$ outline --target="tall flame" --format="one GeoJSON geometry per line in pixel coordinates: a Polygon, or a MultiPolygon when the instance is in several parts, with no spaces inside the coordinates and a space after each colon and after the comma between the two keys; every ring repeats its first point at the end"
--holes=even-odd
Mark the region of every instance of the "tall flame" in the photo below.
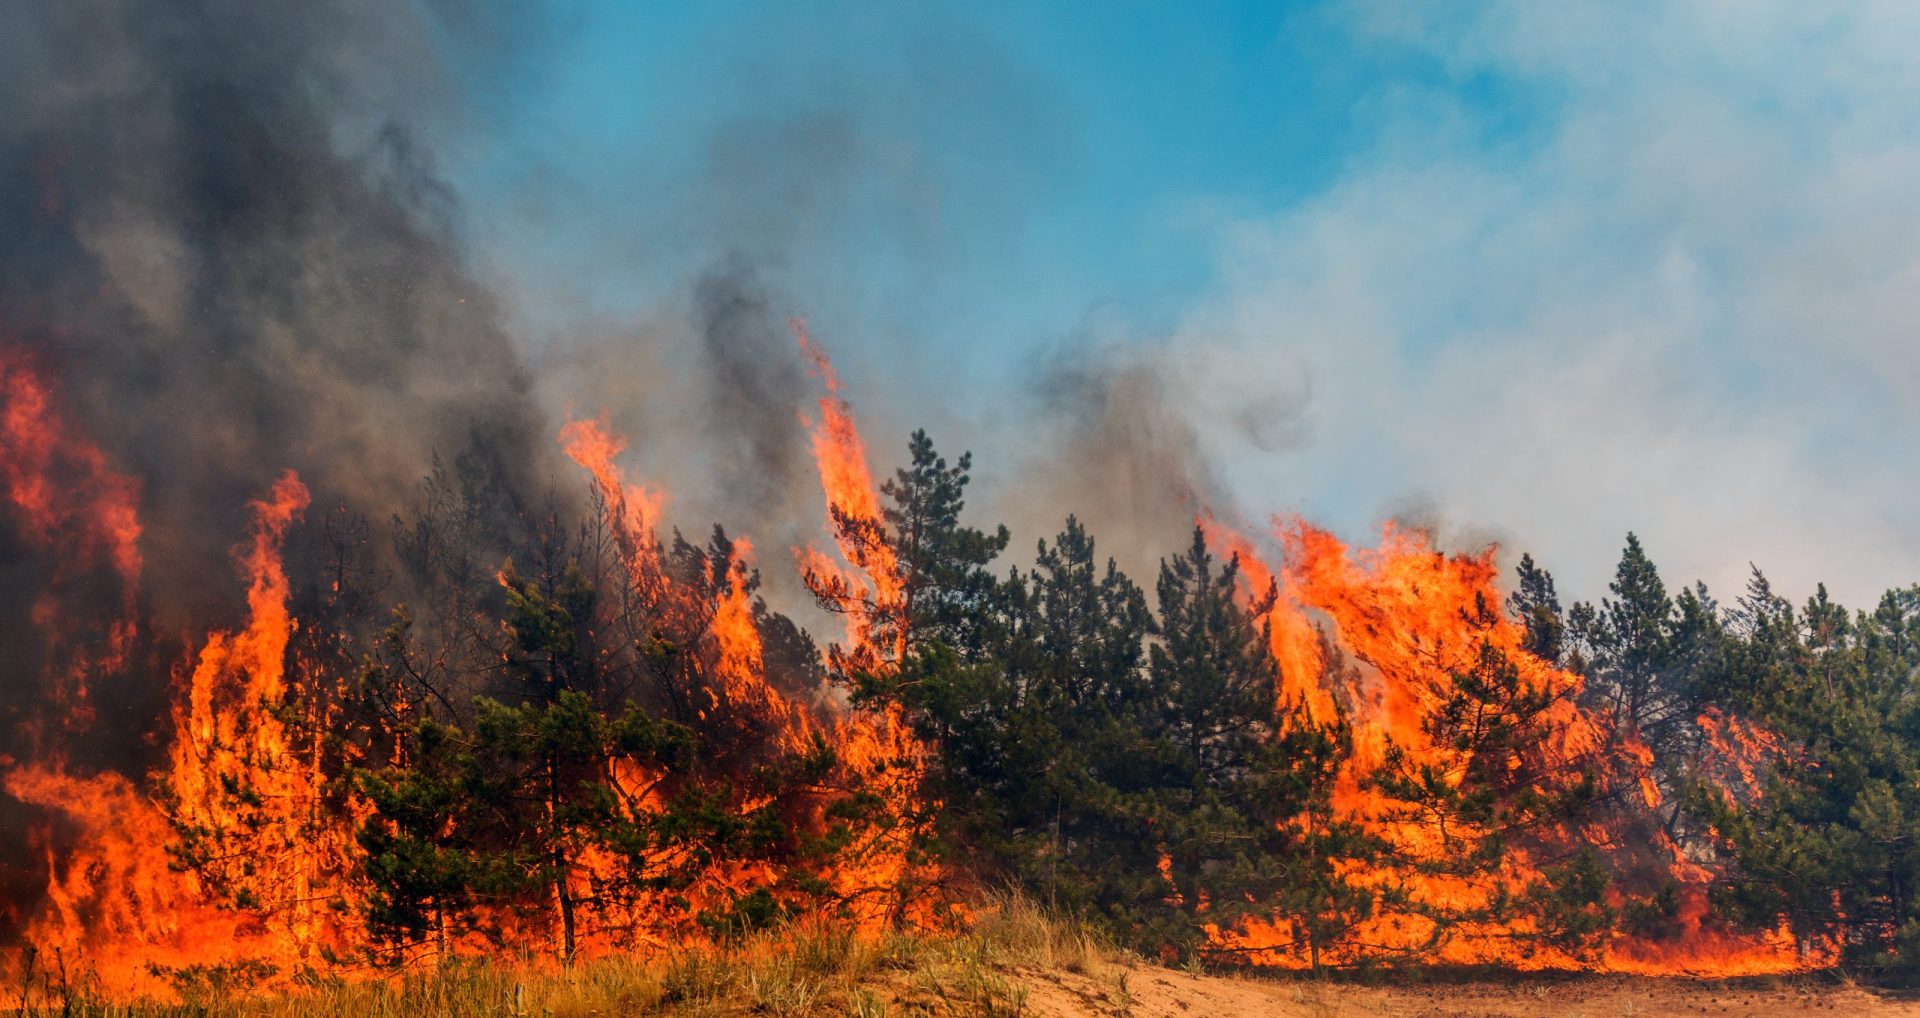
{"type": "MultiPolygon", "coordinates": [[[[818,403],[819,418],[809,425],[832,537],[846,567],[813,546],[795,550],[806,586],[821,603],[846,617],[846,642],[829,648],[829,660],[842,675],[883,675],[895,671],[906,652],[906,579],[886,531],[885,519],[863,442],[830,360],[798,319],[789,322],[825,391],[818,403]]],[[[892,925],[929,918],[950,903],[923,890],[941,881],[939,871],[915,860],[914,840],[925,837],[936,802],[927,801],[922,789],[926,750],[913,733],[898,704],[889,700],[881,710],[843,714],[836,725],[836,741],[842,756],[867,788],[880,795],[897,824],[879,830],[864,867],[840,878],[849,884],[892,889],[883,918],[892,925]]]]}
{"type": "MultiPolygon", "coordinates": [[[[908,853],[895,821],[909,813],[914,772],[901,769],[917,748],[896,716],[834,711],[821,721],[766,682],[762,643],[745,582],[752,544],[738,537],[732,541],[733,562],[720,563],[708,557],[700,586],[716,593],[710,614],[702,615],[699,595],[671,575],[654,532],[663,501],[630,482],[614,460],[627,444],[601,421],[573,421],[562,431],[567,453],[591,473],[605,509],[606,521],[628,560],[628,572],[647,587],[639,593],[666,615],[695,631],[711,656],[719,683],[711,709],[747,710],[775,724],[778,744],[789,752],[804,752],[817,738],[830,742],[837,749],[842,772],[835,780],[848,787],[880,790],[886,804],[881,816],[857,825],[855,849],[827,877],[837,896],[850,904],[856,926],[869,929],[899,920],[901,910],[885,904],[886,893],[908,885],[908,853]]],[[[865,506],[866,519],[878,520],[878,502],[867,473],[859,438],[844,404],[837,405],[837,439],[824,445],[831,458],[822,458],[823,483],[853,485],[844,490],[848,499],[865,506]]],[[[716,896],[775,876],[758,866],[714,866],[688,894],[716,896]]],[[[862,560],[876,571],[875,587],[892,590],[891,552],[883,547],[862,560]]],[[[624,773],[631,782],[646,783],[645,769],[630,765],[624,773]]],[[[873,627],[860,620],[853,630],[864,635],[873,627]]],[[[932,904],[924,900],[911,903],[917,911],[932,904]]]]}
{"type": "Polygon", "coordinates": [[[903,579],[892,547],[884,538],[884,518],[863,441],[854,422],[850,406],[841,395],[841,384],[825,352],[812,342],[803,321],[790,321],[802,350],[826,390],[818,402],[819,420],[810,423],[813,451],[837,547],[853,571],[846,570],[823,553],[810,547],[797,552],[809,587],[847,618],[846,652],[865,669],[899,659],[904,651],[906,634],[899,620],[904,598],[903,579]]]}
{"type": "Polygon", "coordinates": [[[189,835],[184,849],[230,901],[261,916],[258,948],[285,964],[310,967],[324,948],[343,944],[346,938],[336,918],[350,864],[351,828],[326,808],[327,778],[320,767],[324,719],[296,713],[305,706],[289,702],[288,649],[297,625],[288,608],[289,582],[280,553],[288,528],[310,506],[310,493],[291,470],[275,483],[267,497],[250,502],[255,530],[239,561],[248,578],[249,625],[237,633],[213,632],[199,654],[183,700],[174,709],[175,737],[164,782],[173,823],[189,835]]]}
{"type": "Polygon", "coordinates": [[[54,578],[33,606],[33,619],[45,638],[53,671],[49,681],[55,702],[66,710],[65,721],[70,728],[86,728],[93,717],[89,701],[92,676],[112,673],[123,666],[136,632],[135,612],[143,561],[139,545],[143,530],[138,515],[139,483],[111,467],[103,450],[75,430],[61,413],[54,390],[25,349],[0,345],[0,491],[19,513],[22,533],[36,546],[53,553],[54,578]],[[85,572],[102,567],[112,570],[120,588],[119,616],[107,622],[103,641],[78,632],[61,599],[63,589],[85,572]]]}
{"type": "MultiPolygon", "coordinates": [[[[1751,937],[1722,933],[1706,923],[1704,871],[1656,829],[1647,836],[1663,844],[1653,858],[1660,877],[1681,887],[1680,935],[1656,941],[1620,936],[1603,945],[1596,959],[1531,942],[1532,920],[1473,921],[1491,903],[1524,894],[1543,877],[1538,848],[1563,853],[1584,844],[1611,854],[1630,867],[1644,866],[1618,832],[1599,822],[1578,829],[1536,831],[1536,849],[1508,845],[1491,873],[1451,872],[1448,859],[1469,853],[1489,832],[1470,825],[1440,823],[1386,794],[1372,777],[1388,767],[1423,768],[1457,788],[1473,766],[1485,766],[1455,745],[1436,743],[1426,722],[1444,702],[1452,676],[1472,669],[1476,657],[1489,647],[1517,669],[1520,687],[1548,699],[1538,719],[1539,738],[1496,765],[1564,779],[1583,772],[1628,782],[1649,812],[1661,807],[1660,791],[1648,775],[1652,756],[1638,740],[1614,732],[1578,704],[1584,680],[1528,653],[1523,628],[1502,614],[1493,553],[1446,556],[1430,548],[1422,536],[1387,525],[1377,548],[1354,553],[1332,534],[1297,519],[1277,519],[1273,534],[1285,552],[1278,574],[1259,558],[1251,541],[1211,519],[1201,520],[1212,541],[1239,557],[1256,593],[1276,581],[1283,596],[1270,621],[1272,652],[1282,674],[1281,698],[1320,722],[1343,716],[1352,728],[1353,751],[1333,790],[1334,811],[1387,845],[1389,862],[1346,860],[1340,875],[1388,903],[1360,923],[1341,949],[1315,957],[1321,965],[1406,957],[1426,963],[1491,964],[1524,970],[1592,968],[1648,974],[1740,975],[1802,970],[1823,963],[1823,956],[1804,954],[1784,930],[1751,937]],[[1327,657],[1331,648],[1355,665],[1343,668],[1327,657]]],[[[1217,943],[1265,965],[1304,967],[1309,947],[1291,925],[1258,922],[1216,934],[1217,943]]]]}
{"type": "Polygon", "coordinates": [[[124,776],[106,771],[83,779],[46,766],[25,766],[6,775],[5,788],[17,799],[56,811],[74,830],[74,847],[50,861],[45,903],[26,931],[30,944],[83,959],[103,986],[118,993],[164,993],[159,970],[267,960],[270,965],[314,965],[321,950],[340,939],[331,902],[344,869],[345,829],[322,809],[316,730],[299,737],[283,720],[288,690],[284,665],[294,622],[287,609],[288,581],[279,553],[285,531],[310,500],[305,486],[289,471],[265,499],[254,501],[255,533],[239,559],[248,580],[249,623],[240,633],[211,633],[173,714],[175,735],[168,767],[156,777],[160,801],[141,795],[124,776]],[[161,847],[178,844],[181,829],[190,832],[183,850],[212,865],[184,870],[161,847]]]}

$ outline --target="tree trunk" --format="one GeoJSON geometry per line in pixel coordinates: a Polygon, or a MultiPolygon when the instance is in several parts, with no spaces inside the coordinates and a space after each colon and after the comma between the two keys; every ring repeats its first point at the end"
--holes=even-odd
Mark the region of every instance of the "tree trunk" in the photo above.
{"type": "Polygon", "coordinates": [[[570,870],[560,834],[557,816],[560,799],[559,771],[558,762],[550,754],[547,768],[549,833],[552,838],[551,859],[554,872],[554,883],[562,930],[562,960],[564,965],[570,966],[575,956],[575,904],[570,887],[570,870]]]}

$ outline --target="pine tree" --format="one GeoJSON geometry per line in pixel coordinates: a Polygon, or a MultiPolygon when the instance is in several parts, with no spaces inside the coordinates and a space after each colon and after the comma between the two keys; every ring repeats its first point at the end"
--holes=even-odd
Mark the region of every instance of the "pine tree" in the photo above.
{"type": "Polygon", "coordinates": [[[1912,682],[1920,667],[1920,588],[1889,592],[1873,612],[1850,616],[1821,589],[1797,612],[1776,595],[1757,571],[1729,626],[1728,674],[1716,684],[1724,708],[1758,725],[1779,747],[1758,762],[1766,783],[1752,802],[1702,784],[1689,800],[1711,829],[1726,868],[1712,895],[1717,910],[1737,923],[1765,930],[1783,922],[1808,945],[1840,949],[1845,961],[1885,977],[1905,981],[1920,979],[1920,706],[1912,682]]]}
{"type": "Polygon", "coordinates": [[[925,651],[913,661],[909,683],[915,716],[925,718],[920,734],[934,746],[934,792],[945,805],[941,830],[980,872],[1017,882],[1061,908],[1096,911],[1108,893],[1102,872],[1114,866],[1114,853],[1139,846],[1144,829],[1112,814],[1114,757],[1131,747],[1115,745],[1115,713],[1137,684],[1149,618],[1143,593],[1109,559],[1103,571],[1096,566],[1094,540],[1072,518],[1053,544],[1040,542],[1032,574],[1013,573],[1001,588],[992,643],[971,649],[971,665],[953,650],[925,651]]]}
{"type": "Polygon", "coordinates": [[[1278,592],[1266,591],[1251,612],[1241,604],[1237,558],[1217,568],[1198,527],[1187,551],[1163,563],[1157,588],[1159,608],[1147,672],[1147,697],[1133,705],[1141,741],[1140,758],[1151,779],[1143,794],[1178,912],[1149,927],[1177,952],[1191,951],[1208,925],[1230,926],[1244,916],[1269,914],[1277,896],[1324,874],[1325,858],[1317,858],[1300,819],[1324,810],[1342,748],[1336,734],[1285,715],[1278,701],[1278,675],[1261,617],[1270,611],[1278,592]]]}
{"type": "Polygon", "coordinates": [[[1551,664],[1560,664],[1565,648],[1566,624],[1551,574],[1537,566],[1530,554],[1524,554],[1517,568],[1518,585],[1508,599],[1508,609],[1527,629],[1525,650],[1551,664]]]}
{"type": "MultiPolygon", "coordinates": [[[[1596,776],[1543,753],[1556,705],[1566,693],[1531,683],[1506,653],[1483,638],[1471,662],[1449,673],[1441,694],[1421,722],[1431,753],[1417,754],[1390,744],[1383,765],[1366,781],[1396,805],[1389,815],[1402,824],[1428,829],[1436,842],[1394,860],[1413,871],[1481,881],[1498,873],[1508,852],[1523,844],[1551,864],[1543,867],[1543,878],[1515,893],[1453,901],[1414,901],[1410,907],[1432,921],[1436,945],[1460,926],[1507,922],[1522,916],[1532,917],[1538,938],[1575,953],[1592,948],[1612,924],[1612,913],[1605,903],[1606,875],[1590,852],[1561,845],[1560,831],[1592,804],[1601,786],[1596,776]]],[[[1498,624],[1497,612],[1482,599],[1468,621],[1483,632],[1498,624]]]]}
{"type": "Polygon", "coordinates": [[[896,471],[895,477],[883,483],[880,491],[891,502],[883,510],[885,526],[901,572],[902,602],[898,621],[907,654],[936,640],[965,654],[982,645],[976,630],[988,617],[997,582],[986,569],[1011,539],[1004,525],[989,533],[961,524],[972,454],[964,452],[950,468],[923,429],[914,431],[909,442],[910,465],[896,471]]]}
{"type": "Polygon", "coordinates": [[[936,644],[911,658],[893,690],[919,721],[921,735],[934,749],[930,790],[943,804],[939,829],[948,851],[978,873],[1010,881],[1060,908],[1101,920],[1126,941],[1179,955],[1196,951],[1211,925],[1227,927],[1247,916],[1300,922],[1311,948],[1336,940],[1368,905],[1333,874],[1332,858],[1354,852],[1352,828],[1333,819],[1329,798],[1332,775],[1345,746],[1343,729],[1310,727],[1280,710],[1276,673],[1262,621],[1273,595],[1249,612],[1238,590],[1238,563],[1218,564],[1197,532],[1191,549],[1163,566],[1158,618],[1149,611],[1145,595],[1109,561],[1100,568],[1091,536],[1073,518],[1053,543],[1040,542],[1033,572],[1014,572],[1000,588],[995,623],[976,630],[987,638],[969,654],[936,644]]]}
{"type": "Polygon", "coordinates": [[[1637,537],[1630,533],[1614,579],[1608,587],[1616,597],[1603,600],[1594,628],[1587,635],[1593,649],[1589,689],[1617,727],[1636,732],[1654,742],[1651,730],[1672,721],[1669,712],[1672,698],[1668,671],[1672,651],[1671,634],[1675,609],[1652,561],[1647,557],[1637,537]]]}
{"type": "Polygon", "coordinates": [[[491,917],[480,913],[480,904],[518,897],[530,891],[524,876],[533,866],[492,843],[493,828],[474,822],[472,804],[483,799],[485,775],[471,755],[467,732],[427,719],[406,734],[407,764],[359,773],[358,787],[373,810],[357,832],[368,889],[367,921],[376,943],[393,962],[405,962],[414,948],[425,945],[444,958],[467,933],[483,930],[491,917]]]}
{"type": "MultiPolygon", "coordinates": [[[[470,720],[461,725],[424,718],[411,730],[394,765],[360,775],[359,786],[374,809],[358,834],[371,890],[368,918],[375,932],[400,952],[430,936],[444,948],[451,933],[490,926],[501,916],[476,914],[481,904],[516,911],[551,907],[559,958],[572,961],[584,919],[610,903],[581,862],[592,848],[619,852],[642,859],[658,817],[622,796],[611,773],[616,759],[659,770],[684,769],[691,757],[692,733],[656,719],[631,704],[612,710],[595,701],[605,693],[603,659],[589,636],[596,591],[573,560],[525,578],[509,560],[499,576],[506,593],[504,689],[517,703],[480,695],[469,701],[470,720]]],[[[385,685],[393,677],[375,674],[373,681],[385,685]]]]}

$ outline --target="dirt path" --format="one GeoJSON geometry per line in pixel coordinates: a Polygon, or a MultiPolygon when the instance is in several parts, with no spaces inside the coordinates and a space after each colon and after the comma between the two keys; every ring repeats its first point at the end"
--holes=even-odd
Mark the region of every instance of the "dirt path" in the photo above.
{"type": "Polygon", "coordinates": [[[1204,976],[1146,966],[1088,974],[1024,971],[1017,975],[1027,989],[1025,1013],[1048,1018],[1107,1016],[1137,1018],[1235,1018],[1257,1016],[1312,1018],[1649,1018],[1656,1016],[1802,1016],[1826,1014],[1867,1018],[1920,1018],[1920,1000],[1908,995],[1889,995],[1816,980],[1733,986],[1723,984],[1616,977],[1408,987],[1375,987],[1301,981],[1204,976]]]}

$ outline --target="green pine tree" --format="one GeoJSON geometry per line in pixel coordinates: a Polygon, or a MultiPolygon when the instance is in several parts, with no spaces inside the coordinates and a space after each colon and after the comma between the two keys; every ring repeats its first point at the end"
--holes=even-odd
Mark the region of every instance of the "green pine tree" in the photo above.
{"type": "Polygon", "coordinates": [[[1913,685],[1920,661],[1920,587],[1888,592],[1873,612],[1850,616],[1821,589],[1798,612],[1778,597],[1759,573],[1732,614],[1724,671],[1716,683],[1722,709],[1751,721],[1778,741],[1778,749],[1760,762],[1765,786],[1753,799],[1702,783],[1689,801],[1710,828],[1725,869],[1712,894],[1717,911],[1740,925],[1768,930],[1783,922],[1807,945],[1840,951],[1845,961],[1879,977],[1905,982],[1920,980],[1920,702],[1913,685]]]}
{"type": "Polygon", "coordinates": [[[1302,884],[1324,879],[1329,862],[1303,826],[1302,817],[1329,815],[1325,805],[1343,748],[1338,732],[1304,724],[1284,711],[1278,697],[1279,682],[1263,619],[1277,598],[1277,591],[1263,592],[1253,611],[1242,606],[1238,559],[1217,566],[1198,527],[1187,551],[1163,563],[1157,587],[1159,606],[1146,676],[1146,696],[1132,705],[1141,743],[1138,755],[1148,781],[1138,796],[1150,813],[1154,841],[1165,858],[1170,893],[1179,908],[1148,928],[1178,953],[1192,952],[1209,924],[1229,927],[1246,915],[1269,917],[1277,898],[1302,884]]]}
{"type": "Polygon", "coordinates": [[[890,502],[883,510],[886,529],[900,568],[903,599],[896,624],[904,633],[904,646],[909,653],[930,642],[941,642],[965,655],[982,644],[975,630],[988,619],[997,581],[986,569],[1006,547],[1010,538],[1004,525],[989,533],[960,523],[972,454],[964,452],[950,468],[923,429],[914,431],[909,442],[910,463],[881,485],[881,492],[890,502]]]}

